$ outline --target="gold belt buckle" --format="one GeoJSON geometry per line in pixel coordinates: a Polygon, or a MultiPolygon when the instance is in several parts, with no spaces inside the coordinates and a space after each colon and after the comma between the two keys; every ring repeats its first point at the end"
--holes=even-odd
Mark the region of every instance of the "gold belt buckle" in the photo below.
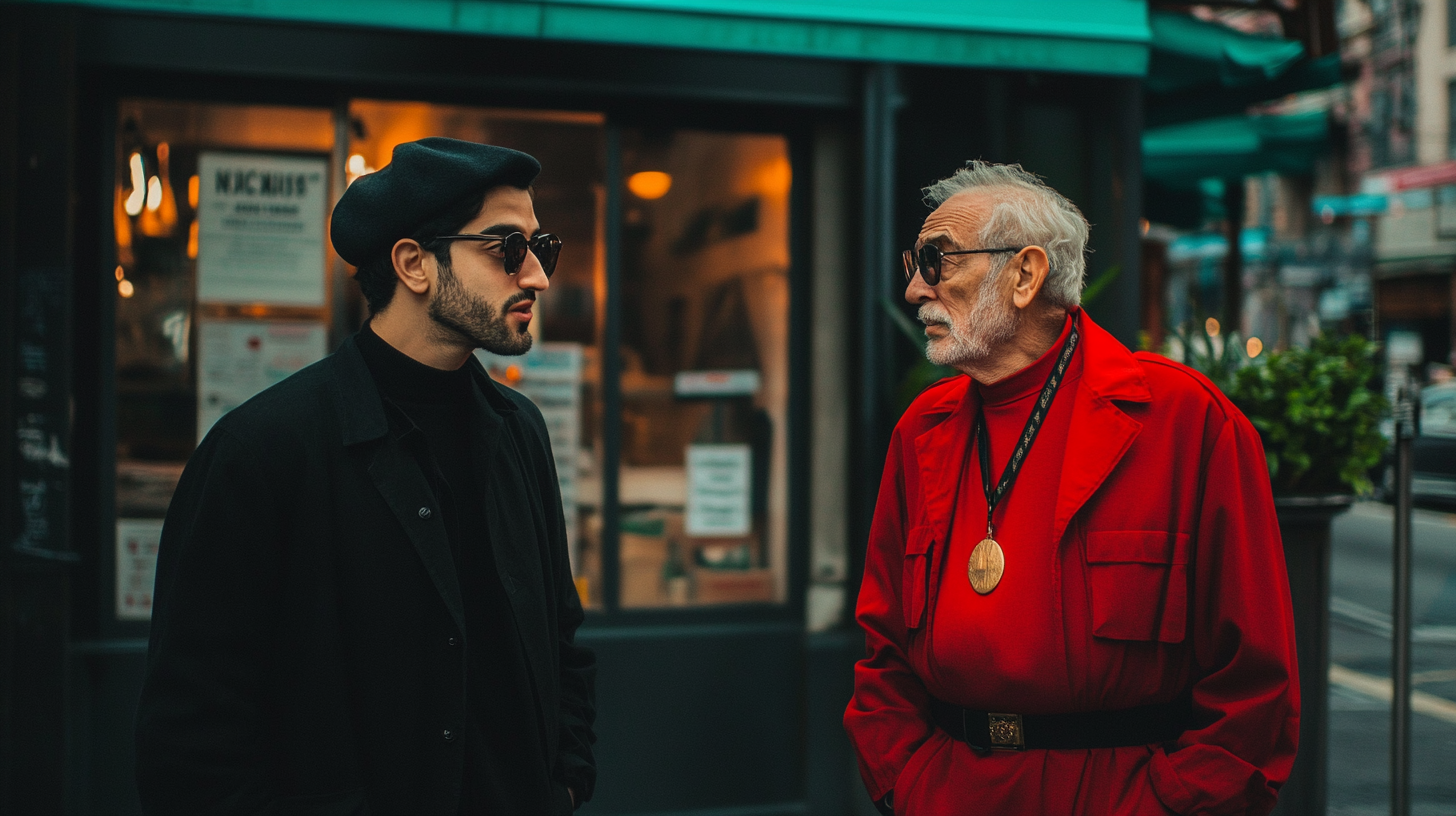
{"type": "Polygon", "coordinates": [[[1013,713],[988,713],[989,727],[989,735],[993,750],[1003,750],[1017,751],[1025,749],[1022,715],[1013,713]]]}

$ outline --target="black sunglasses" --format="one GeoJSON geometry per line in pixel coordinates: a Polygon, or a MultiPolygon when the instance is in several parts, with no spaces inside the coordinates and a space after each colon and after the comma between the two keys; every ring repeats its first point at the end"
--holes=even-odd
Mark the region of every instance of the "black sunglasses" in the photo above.
{"type": "Polygon", "coordinates": [[[521,232],[514,232],[504,236],[480,234],[464,234],[435,236],[426,243],[449,240],[467,240],[485,242],[497,242],[501,244],[505,271],[507,275],[514,275],[519,272],[523,264],[528,250],[536,256],[548,278],[553,274],[562,246],[562,240],[553,234],[541,233],[528,240],[521,232]]]}
{"type": "Polygon", "coordinates": [[[1010,247],[964,250],[943,251],[933,244],[926,244],[915,250],[905,250],[902,255],[906,284],[910,283],[918,271],[928,286],[936,286],[941,279],[943,257],[953,255],[990,254],[1020,251],[1026,247],[1010,247]]]}

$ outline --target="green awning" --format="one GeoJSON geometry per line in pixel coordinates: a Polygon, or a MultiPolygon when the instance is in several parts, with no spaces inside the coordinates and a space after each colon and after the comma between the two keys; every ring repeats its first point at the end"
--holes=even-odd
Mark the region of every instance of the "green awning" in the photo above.
{"type": "Polygon", "coordinates": [[[1145,86],[1150,94],[1162,94],[1202,87],[1231,88],[1269,82],[1294,66],[1304,54],[1304,46],[1299,41],[1247,34],[1216,23],[1200,20],[1187,14],[1154,11],[1148,16],[1152,37],[1149,71],[1145,86]]]}
{"type": "Polygon", "coordinates": [[[1193,189],[1204,178],[1237,178],[1263,172],[1301,174],[1310,172],[1314,162],[1326,149],[1329,133],[1328,112],[1321,110],[1297,114],[1262,116],[1229,116],[1150,129],[1143,133],[1144,174],[1147,179],[1168,188],[1193,189]]]}
{"type": "Polygon", "coordinates": [[[1343,79],[1340,54],[1334,53],[1315,59],[1303,59],[1276,78],[1267,82],[1233,87],[1204,87],[1159,96],[1149,95],[1145,104],[1144,125],[1148,128],[1242,113],[1253,105],[1293,94],[1330,87],[1339,84],[1343,79]]]}
{"type": "Polygon", "coordinates": [[[384,27],[472,34],[717,50],[842,59],[1141,76],[1147,71],[1149,30],[1144,0],[1036,0],[1013,5],[999,0],[737,0],[85,0],[31,0],[124,10],[384,27]]]}

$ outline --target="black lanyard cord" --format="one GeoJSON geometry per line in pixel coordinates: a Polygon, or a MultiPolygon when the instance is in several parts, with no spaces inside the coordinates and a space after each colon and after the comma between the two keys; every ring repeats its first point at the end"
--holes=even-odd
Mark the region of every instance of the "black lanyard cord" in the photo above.
{"type": "Polygon", "coordinates": [[[997,485],[993,488],[991,482],[991,465],[990,442],[983,411],[979,406],[976,431],[982,482],[987,505],[987,539],[993,539],[992,515],[997,504],[1009,491],[1038,433],[1068,367],[1079,340],[1079,334],[1074,316],[1067,339],[1056,365],[1048,376],[1016,447],[997,485]]]}

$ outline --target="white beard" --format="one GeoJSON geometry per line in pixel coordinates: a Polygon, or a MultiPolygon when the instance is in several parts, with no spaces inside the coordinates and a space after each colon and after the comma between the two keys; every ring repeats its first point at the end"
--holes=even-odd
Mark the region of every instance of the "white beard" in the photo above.
{"type": "Polygon", "coordinates": [[[929,339],[926,351],[927,360],[937,365],[952,367],[968,362],[985,360],[997,346],[1014,336],[1019,325],[1019,314],[1009,302],[1002,302],[997,296],[995,280],[998,275],[988,275],[977,294],[977,302],[961,321],[953,320],[948,311],[937,301],[929,301],[922,305],[918,313],[919,320],[926,325],[937,323],[945,326],[948,332],[945,337],[929,339]]]}

